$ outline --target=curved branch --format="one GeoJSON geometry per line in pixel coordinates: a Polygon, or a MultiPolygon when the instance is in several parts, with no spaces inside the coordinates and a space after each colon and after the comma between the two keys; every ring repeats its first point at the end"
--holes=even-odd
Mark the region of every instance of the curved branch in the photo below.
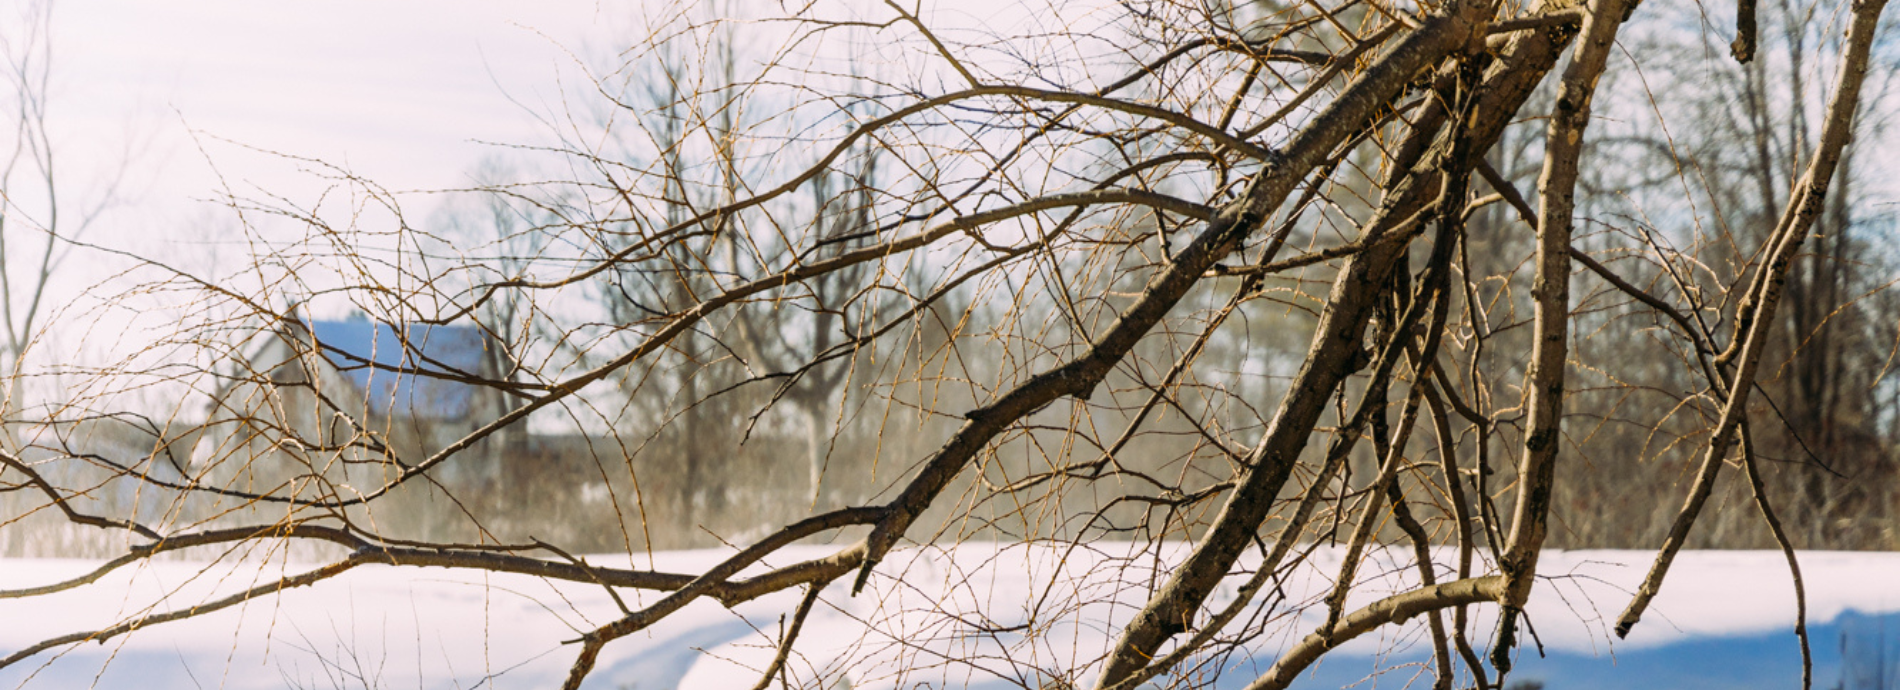
{"type": "Polygon", "coordinates": [[[1316,632],[1308,635],[1286,653],[1264,674],[1247,686],[1247,690],[1282,690],[1323,654],[1350,640],[1388,624],[1401,623],[1421,614],[1452,607],[1495,600],[1504,593],[1505,580],[1500,576],[1487,576],[1428,586],[1385,598],[1345,616],[1328,633],[1316,632]]]}
{"type": "Polygon", "coordinates": [[[0,659],[0,668],[4,668],[46,650],[65,645],[87,642],[103,642],[111,638],[145,627],[204,615],[261,597],[312,584],[335,576],[359,566],[374,562],[374,555],[366,552],[358,552],[342,560],[312,571],[280,579],[275,582],[192,607],[144,616],[109,627],[93,631],[74,633],[45,640],[0,659]]]}

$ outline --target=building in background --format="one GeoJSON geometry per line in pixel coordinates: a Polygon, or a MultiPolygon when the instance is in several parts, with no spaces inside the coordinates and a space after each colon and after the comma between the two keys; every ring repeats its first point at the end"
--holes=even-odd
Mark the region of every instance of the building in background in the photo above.
{"type": "MultiPolygon", "coordinates": [[[[391,325],[358,318],[346,320],[287,320],[257,339],[231,365],[231,374],[211,393],[204,430],[192,447],[192,472],[219,466],[280,480],[319,476],[361,487],[372,477],[349,477],[349,468],[361,461],[395,459],[413,465],[506,412],[510,394],[492,384],[506,380],[510,362],[501,344],[477,327],[458,325],[391,325]]],[[[471,486],[494,480],[505,447],[522,441],[510,436],[484,440],[467,456],[458,455],[437,477],[442,481],[471,486]]],[[[382,475],[392,464],[362,462],[382,475]]]]}

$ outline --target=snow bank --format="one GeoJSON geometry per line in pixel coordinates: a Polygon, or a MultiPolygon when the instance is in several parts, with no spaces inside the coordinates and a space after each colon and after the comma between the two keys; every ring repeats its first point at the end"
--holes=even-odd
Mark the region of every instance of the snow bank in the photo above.
{"type": "MultiPolygon", "coordinates": [[[[0,686],[188,688],[522,688],[556,685],[576,651],[567,641],[622,614],[601,587],[467,571],[366,566],[327,582],[186,621],[150,627],[104,642],[46,652],[0,672],[0,686]]],[[[827,590],[807,623],[789,669],[793,682],[847,678],[854,688],[1033,687],[1094,660],[1185,549],[1178,545],[1144,553],[1126,545],[974,544],[906,550],[884,561],[866,592],[854,598],[842,582],[827,590]]],[[[1646,570],[1652,553],[1635,551],[1547,552],[1539,569],[1543,577],[1527,609],[1547,654],[1613,664],[1650,650],[1770,638],[1791,656],[1794,601],[1790,577],[1779,552],[1690,552],[1682,554],[1650,612],[1627,640],[1614,640],[1607,630],[1646,570]]],[[[787,591],[727,610],[712,602],[697,602],[654,628],[607,646],[588,688],[750,687],[773,654],[773,645],[800,593],[787,591]]],[[[310,566],[163,562],[128,568],[89,588],[36,598],[0,600],[0,654],[53,636],[106,626],[146,612],[183,608],[310,566]]],[[[1196,660],[1200,673],[1225,668],[1232,677],[1219,686],[1242,685],[1324,618],[1323,599],[1342,553],[1324,545],[1229,631],[1251,636],[1227,655],[1196,660]]],[[[1873,617],[1900,612],[1900,553],[1807,552],[1801,555],[1812,623],[1823,625],[1850,611],[1873,617]]],[[[1307,687],[1339,687],[1384,670],[1375,680],[1397,688],[1421,673],[1429,645],[1417,621],[1350,642],[1303,682],[1307,687]]],[[[1353,608],[1416,583],[1407,550],[1382,550],[1367,561],[1353,608]]],[[[45,584],[88,570],[92,561],[0,560],[0,589],[45,584]]],[[[689,572],[721,558],[722,551],[657,553],[652,568],[689,572]]],[[[1489,643],[1492,607],[1474,607],[1476,641],[1489,643]]],[[[801,547],[774,560],[773,566],[826,552],[823,547],[801,547]]],[[[1214,607],[1231,602],[1241,578],[1216,592],[1214,607]]],[[[627,606],[638,607],[657,595],[622,591],[627,606]]],[[[1817,636],[1816,649],[1840,644],[1817,636]]]]}

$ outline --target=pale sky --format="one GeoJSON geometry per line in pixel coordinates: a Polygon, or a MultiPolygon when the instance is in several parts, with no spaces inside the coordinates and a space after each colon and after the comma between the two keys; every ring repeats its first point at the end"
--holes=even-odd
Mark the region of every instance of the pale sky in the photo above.
{"type": "Polygon", "coordinates": [[[469,169],[493,149],[475,141],[532,141],[546,133],[531,114],[556,105],[559,73],[578,74],[574,66],[613,34],[614,21],[592,0],[445,0],[284,2],[244,0],[61,0],[55,12],[53,127],[73,175],[90,167],[111,165],[128,136],[151,151],[140,162],[162,168],[140,199],[171,210],[184,197],[203,197],[216,186],[211,164],[235,187],[250,184],[294,197],[310,182],[293,168],[214,138],[342,164],[395,190],[463,186],[469,169]]]}
{"type": "MultiPolygon", "coordinates": [[[[144,252],[152,241],[176,242],[209,235],[198,226],[221,215],[204,202],[226,184],[240,196],[256,197],[263,191],[300,204],[321,193],[326,184],[299,170],[297,163],[246,149],[252,147],[338,164],[393,191],[467,187],[471,171],[486,157],[509,157],[507,150],[478,142],[549,143],[553,134],[538,117],[563,110],[562,91],[585,92],[586,68],[612,64],[614,52],[635,41],[644,16],[683,6],[673,0],[304,0],[55,0],[52,121],[69,200],[125,161],[128,143],[138,152],[131,181],[137,196],[86,238],[144,252]]],[[[1018,22],[1073,21],[1099,9],[1100,2],[960,0],[926,3],[921,13],[940,30],[1018,22]]],[[[435,198],[415,197],[410,213],[425,214],[435,198]]],[[[874,1],[866,9],[882,21],[891,13],[874,1]]],[[[776,4],[776,0],[734,0],[736,10],[751,2],[776,4]]],[[[851,12],[849,2],[823,10],[851,12]]],[[[581,98],[574,106],[591,107],[594,99],[581,98]]]]}

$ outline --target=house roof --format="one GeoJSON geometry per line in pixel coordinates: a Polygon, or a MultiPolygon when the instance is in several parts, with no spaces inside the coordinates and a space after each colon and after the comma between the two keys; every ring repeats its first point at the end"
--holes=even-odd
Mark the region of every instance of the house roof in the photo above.
{"type": "Polygon", "coordinates": [[[358,388],[369,408],[376,413],[428,419],[460,419],[472,413],[477,386],[428,375],[467,376],[487,376],[491,367],[483,365],[489,340],[481,330],[470,326],[436,326],[410,325],[397,327],[365,320],[311,321],[307,324],[325,360],[358,388]],[[378,367],[390,367],[423,372],[422,376],[378,367]]]}

